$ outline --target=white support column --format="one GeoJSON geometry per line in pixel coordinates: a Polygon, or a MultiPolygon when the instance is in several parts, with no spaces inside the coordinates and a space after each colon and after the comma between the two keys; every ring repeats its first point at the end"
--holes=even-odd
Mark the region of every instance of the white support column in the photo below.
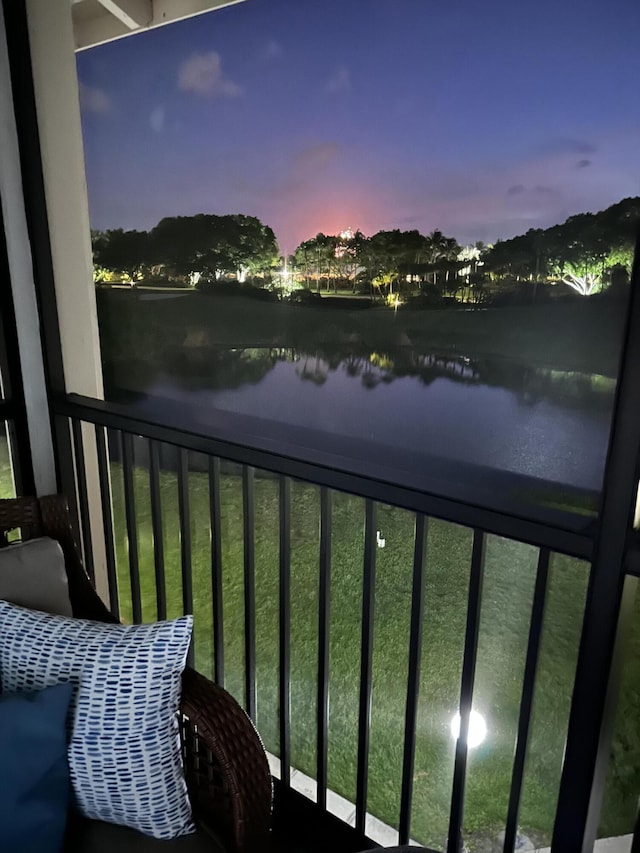
{"type": "MultiPolygon", "coordinates": [[[[56,492],[56,476],[43,362],[43,357],[32,260],[22,185],[22,176],[15,118],[3,13],[0,5],[0,193],[4,223],[19,347],[25,400],[36,490],[39,496],[56,492]]],[[[9,282],[1,282],[0,286],[9,286],[9,282]]]]}
{"type": "MultiPolygon", "coordinates": [[[[103,398],[103,388],[88,205],[71,5],[69,0],[26,0],[34,84],[57,304],[66,390],[99,399],[103,398]]],[[[91,430],[85,429],[85,456],[90,517],[97,589],[106,601],[107,578],[95,439],[91,430]]]]}
{"type": "Polygon", "coordinates": [[[101,398],[103,394],[88,203],[71,8],[69,0],[27,0],[28,23],[49,227],[66,386],[68,392],[101,398]]]}

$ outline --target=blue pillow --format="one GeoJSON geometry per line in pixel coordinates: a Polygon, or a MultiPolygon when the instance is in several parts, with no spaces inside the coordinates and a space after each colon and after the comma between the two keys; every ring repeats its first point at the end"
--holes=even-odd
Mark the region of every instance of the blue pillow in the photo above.
{"type": "Polygon", "coordinates": [[[192,633],[192,616],[187,616],[171,621],[145,625],[113,625],[41,613],[0,601],[0,679],[3,689],[12,692],[36,689],[68,681],[72,684],[70,745],[68,753],[71,782],[77,807],[85,817],[127,826],[159,839],[169,839],[195,831],[183,772],[177,715],[181,689],[181,680],[192,633]]]}
{"type": "Polygon", "coordinates": [[[0,777],[2,781],[0,797],[0,850],[27,853],[58,853],[62,848],[70,796],[69,774],[67,760],[66,719],[73,688],[68,683],[31,693],[4,694],[0,696],[0,777]]]}

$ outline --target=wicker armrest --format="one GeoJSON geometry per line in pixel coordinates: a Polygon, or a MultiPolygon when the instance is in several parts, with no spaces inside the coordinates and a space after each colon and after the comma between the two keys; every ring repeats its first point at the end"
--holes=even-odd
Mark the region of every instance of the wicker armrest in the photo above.
{"type": "Polygon", "coordinates": [[[186,778],[194,811],[203,822],[208,823],[239,853],[266,849],[271,819],[272,785],[269,767],[263,745],[250,719],[229,693],[190,668],[183,673],[183,690],[181,702],[182,738],[186,778]]]}

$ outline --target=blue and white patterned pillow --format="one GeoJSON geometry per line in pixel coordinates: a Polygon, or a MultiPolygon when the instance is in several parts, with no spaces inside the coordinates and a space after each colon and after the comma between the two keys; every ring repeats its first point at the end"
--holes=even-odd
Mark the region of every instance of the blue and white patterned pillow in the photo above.
{"type": "Polygon", "coordinates": [[[41,613],[0,601],[0,681],[3,692],[31,691],[66,682],[76,685],[70,707],[70,744],[68,753],[71,779],[78,810],[87,817],[128,826],[159,839],[169,839],[194,831],[181,756],[177,716],[183,671],[191,638],[192,616],[186,616],[172,621],[133,626],[111,625],[41,613]]]}

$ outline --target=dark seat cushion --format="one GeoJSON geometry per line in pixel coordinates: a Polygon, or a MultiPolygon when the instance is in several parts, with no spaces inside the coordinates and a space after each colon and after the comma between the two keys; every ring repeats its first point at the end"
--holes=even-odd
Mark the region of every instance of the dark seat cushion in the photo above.
{"type": "Polygon", "coordinates": [[[67,831],[64,853],[164,853],[226,853],[224,846],[205,830],[201,828],[196,833],[168,841],[155,839],[128,828],[102,822],[84,819],[75,816],[70,818],[67,831]]]}

